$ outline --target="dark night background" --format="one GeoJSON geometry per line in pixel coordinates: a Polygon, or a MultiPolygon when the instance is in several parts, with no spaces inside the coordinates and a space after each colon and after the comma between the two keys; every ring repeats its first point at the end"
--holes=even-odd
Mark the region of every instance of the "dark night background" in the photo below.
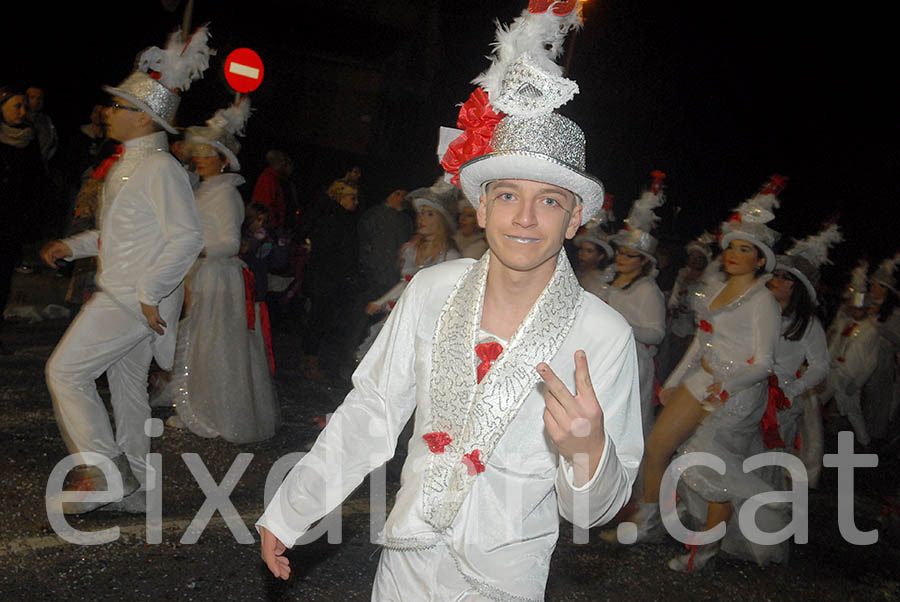
{"type": "MultiPolygon", "coordinates": [[[[841,3],[839,11],[804,2],[639,1],[591,0],[585,5],[585,27],[569,39],[568,74],[582,90],[561,112],[577,120],[588,136],[588,167],[615,197],[615,213],[622,220],[656,168],[669,174],[661,233],[688,239],[715,227],[774,172],[791,177],[772,225],[783,234],[781,246],[820,229],[822,222],[837,213],[847,240],[832,253],[836,265],[824,271],[825,280],[837,284],[862,254],[877,262],[898,249],[893,203],[898,197],[898,150],[895,142],[897,94],[891,82],[894,24],[880,6],[841,3]]],[[[265,62],[265,81],[251,96],[256,110],[248,125],[241,158],[250,187],[263,167],[263,156],[269,148],[284,148],[296,162],[294,180],[301,197],[312,195],[355,164],[363,168],[364,204],[380,202],[392,189],[429,185],[440,173],[435,152],[439,125],[455,126],[457,107],[474,88],[469,81],[485,68],[496,17],[508,24],[527,4],[526,0],[393,1],[249,2],[195,0],[193,25],[211,21],[211,46],[219,50],[208,71],[183,97],[178,125],[199,124],[234,98],[222,75],[224,58],[241,45],[255,49],[265,62]]],[[[46,111],[57,125],[63,146],[87,120],[93,103],[106,101],[100,85],[119,83],[131,70],[136,54],[149,45],[163,46],[168,33],[182,22],[185,0],[169,11],[160,0],[101,1],[53,5],[22,3],[5,7],[1,80],[41,85],[47,91],[46,111]]]]}

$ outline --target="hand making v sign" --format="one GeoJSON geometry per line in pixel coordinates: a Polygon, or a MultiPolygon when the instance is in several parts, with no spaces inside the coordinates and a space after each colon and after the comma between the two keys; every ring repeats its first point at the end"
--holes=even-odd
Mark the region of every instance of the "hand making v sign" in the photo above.
{"type": "Polygon", "coordinates": [[[579,487],[588,482],[599,464],[606,441],[602,408],[597,400],[591,380],[585,352],[579,349],[574,355],[576,392],[573,396],[566,386],[546,363],[538,363],[537,370],[547,386],[544,391],[545,409],[543,416],[545,426],[550,437],[560,453],[574,465],[574,486],[579,487]]]}

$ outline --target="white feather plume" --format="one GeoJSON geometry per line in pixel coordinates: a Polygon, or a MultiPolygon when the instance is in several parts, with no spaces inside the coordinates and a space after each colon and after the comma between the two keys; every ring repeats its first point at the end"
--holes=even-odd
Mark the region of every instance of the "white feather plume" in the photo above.
{"type": "Polygon", "coordinates": [[[145,50],[141,55],[138,62],[138,69],[148,72],[155,71],[160,74],[159,82],[170,90],[187,91],[194,80],[202,78],[203,73],[209,66],[209,56],[215,53],[207,46],[210,35],[206,24],[197,29],[194,33],[186,42],[182,42],[181,29],[177,29],[170,35],[165,48],[151,47],[145,50]]]}
{"type": "Polygon", "coordinates": [[[562,53],[566,36],[570,30],[580,28],[582,24],[581,15],[581,0],[576,8],[564,16],[554,15],[552,6],[542,13],[532,13],[526,8],[508,27],[495,20],[497,28],[489,68],[471,81],[486,91],[493,102],[500,93],[504,77],[509,66],[519,58],[526,55],[540,68],[549,74],[558,76],[562,75],[562,67],[554,62],[562,53]]]}
{"type": "Polygon", "coordinates": [[[828,258],[828,252],[831,247],[843,241],[844,238],[836,223],[832,223],[824,230],[818,234],[809,236],[805,239],[796,241],[794,245],[790,250],[786,251],[787,255],[801,256],[817,267],[832,263],[828,258]]]}
{"type": "Polygon", "coordinates": [[[867,274],[869,267],[869,262],[863,258],[851,272],[850,283],[850,288],[856,291],[862,292],[867,290],[867,274]]]}
{"type": "Polygon", "coordinates": [[[647,189],[634,203],[628,216],[625,220],[631,230],[638,229],[647,232],[652,231],[661,218],[655,214],[654,210],[664,204],[664,196],[661,192],[657,194],[647,189]]]}
{"type": "Polygon", "coordinates": [[[741,216],[742,222],[755,223],[767,223],[774,219],[774,215],[773,208],[778,208],[780,205],[778,198],[773,194],[768,194],[759,193],[741,204],[736,210],[741,216]]]}
{"type": "Polygon", "coordinates": [[[251,114],[251,105],[249,97],[243,95],[239,102],[225,109],[220,109],[207,121],[207,125],[213,128],[226,131],[231,134],[243,136],[246,124],[251,114]]]}
{"type": "Polygon", "coordinates": [[[900,263],[900,252],[897,252],[893,257],[885,258],[879,266],[879,270],[883,270],[887,273],[892,273],[897,267],[900,263]]]}

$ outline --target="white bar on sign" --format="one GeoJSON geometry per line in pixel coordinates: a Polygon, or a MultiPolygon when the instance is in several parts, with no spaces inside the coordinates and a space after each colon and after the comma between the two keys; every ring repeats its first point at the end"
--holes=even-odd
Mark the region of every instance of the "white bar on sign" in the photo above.
{"type": "Polygon", "coordinates": [[[229,67],[230,72],[250,78],[254,79],[258,79],[259,75],[259,69],[254,68],[247,65],[240,64],[235,62],[232,62],[229,67]]]}

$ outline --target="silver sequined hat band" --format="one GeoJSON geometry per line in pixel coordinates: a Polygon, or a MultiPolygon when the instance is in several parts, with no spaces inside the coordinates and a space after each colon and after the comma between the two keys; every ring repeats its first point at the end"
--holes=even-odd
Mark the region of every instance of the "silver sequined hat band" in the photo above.
{"type": "Polygon", "coordinates": [[[135,71],[116,87],[103,86],[103,90],[112,95],[125,99],[151,116],[155,122],[171,133],[177,134],[178,130],[173,126],[176,113],[180,100],[179,96],[142,71],[135,71]]]}
{"type": "Polygon", "coordinates": [[[585,139],[583,131],[572,121],[556,113],[534,117],[522,117],[506,116],[496,126],[491,141],[492,152],[472,159],[461,166],[459,172],[461,186],[466,196],[477,208],[483,182],[500,179],[525,179],[552,184],[570,191],[580,198],[584,206],[581,224],[585,223],[601,209],[603,201],[603,187],[600,181],[585,172],[585,139]]]}

